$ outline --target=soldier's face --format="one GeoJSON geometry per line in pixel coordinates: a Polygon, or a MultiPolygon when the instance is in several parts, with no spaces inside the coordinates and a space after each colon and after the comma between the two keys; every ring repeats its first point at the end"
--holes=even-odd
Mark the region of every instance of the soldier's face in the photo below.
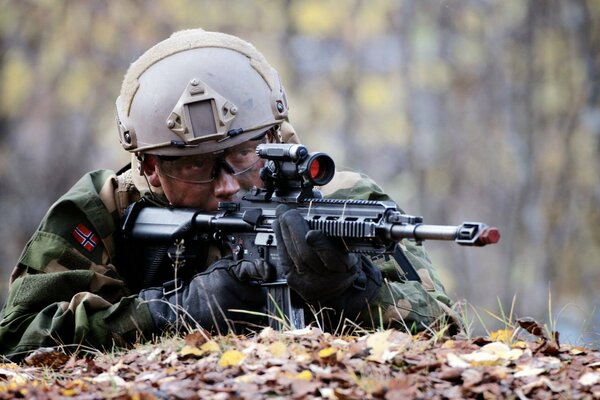
{"type": "Polygon", "coordinates": [[[170,204],[177,207],[187,207],[198,208],[207,211],[212,211],[217,210],[218,202],[235,200],[237,194],[240,190],[240,186],[236,178],[232,175],[228,173],[220,173],[219,176],[209,183],[205,183],[199,184],[180,181],[164,176],[160,177],[161,186],[170,204]]]}
{"type": "Polygon", "coordinates": [[[263,161],[256,158],[254,148],[264,140],[246,142],[234,147],[219,155],[209,155],[184,157],[174,160],[161,160],[156,156],[150,156],[145,170],[151,184],[162,188],[170,204],[177,207],[186,207],[197,208],[207,211],[216,211],[219,202],[231,201],[240,199],[244,193],[254,186],[262,186],[262,181],[259,176],[260,168],[264,165],[263,161]]]}

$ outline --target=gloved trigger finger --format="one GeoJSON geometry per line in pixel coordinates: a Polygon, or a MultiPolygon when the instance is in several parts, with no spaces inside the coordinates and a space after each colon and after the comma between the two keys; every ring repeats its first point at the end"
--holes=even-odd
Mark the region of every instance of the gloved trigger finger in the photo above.
{"type": "Polygon", "coordinates": [[[257,274],[260,278],[258,279],[264,282],[269,282],[274,280],[276,275],[276,271],[275,267],[265,260],[260,258],[253,261],[256,266],[257,274]]]}
{"type": "Polygon", "coordinates": [[[249,260],[243,260],[234,267],[235,271],[235,274],[240,281],[246,282],[251,280],[266,281],[273,280],[275,273],[275,268],[263,259],[259,259],[249,260]]]}

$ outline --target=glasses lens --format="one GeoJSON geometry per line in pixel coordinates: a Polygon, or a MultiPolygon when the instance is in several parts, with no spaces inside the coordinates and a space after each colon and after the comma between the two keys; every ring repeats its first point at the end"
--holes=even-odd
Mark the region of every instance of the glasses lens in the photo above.
{"type": "Polygon", "coordinates": [[[173,160],[168,160],[162,159],[160,165],[161,172],[165,175],[175,179],[188,182],[202,183],[212,181],[214,178],[213,174],[216,157],[212,155],[200,155],[196,156],[183,156],[173,160]]]}
{"type": "Polygon", "coordinates": [[[256,146],[260,143],[265,143],[265,138],[258,140],[253,140],[238,146],[226,150],[224,154],[208,154],[192,156],[183,156],[172,159],[164,157],[160,159],[160,170],[162,174],[177,180],[192,183],[208,183],[214,180],[217,175],[223,170],[235,176],[254,171],[259,169],[263,164],[260,158],[256,153],[256,146]]]}
{"type": "Polygon", "coordinates": [[[252,170],[255,165],[258,169],[260,159],[256,153],[256,143],[251,143],[250,145],[232,149],[225,154],[225,161],[232,170],[234,175],[238,175],[252,170]]]}

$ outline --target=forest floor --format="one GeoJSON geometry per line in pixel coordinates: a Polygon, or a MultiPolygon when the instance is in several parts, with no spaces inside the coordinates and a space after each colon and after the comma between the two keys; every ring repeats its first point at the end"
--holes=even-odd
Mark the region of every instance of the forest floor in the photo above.
{"type": "Polygon", "coordinates": [[[560,344],[557,333],[548,333],[534,320],[520,320],[518,328],[495,331],[486,337],[471,338],[421,334],[411,335],[395,330],[378,331],[359,335],[331,335],[316,328],[279,332],[267,328],[250,336],[211,336],[204,332],[195,332],[183,337],[164,338],[152,344],[139,345],[127,351],[68,355],[57,348],[38,351],[19,364],[7,362],[0,364],[0,399],[26,398],[45,399],[79,398],[84,399],[259,399],[264,398],[321,399],[455,399],[466,398],[489,399],[585,399],[600,398],[600,352],[589,348],[560,344]]]}

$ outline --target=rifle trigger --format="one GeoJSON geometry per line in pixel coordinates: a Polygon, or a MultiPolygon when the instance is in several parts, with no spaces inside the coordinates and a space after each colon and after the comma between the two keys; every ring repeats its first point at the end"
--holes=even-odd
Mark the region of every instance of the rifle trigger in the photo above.
{"type": "Polygon", "coordinates": [[[257,225],[259,220],[262,215],[262,209],[258,208],[254,209],[252,209],[244,211],[242,218],[242,220],[252,225],[257,225]]]}

